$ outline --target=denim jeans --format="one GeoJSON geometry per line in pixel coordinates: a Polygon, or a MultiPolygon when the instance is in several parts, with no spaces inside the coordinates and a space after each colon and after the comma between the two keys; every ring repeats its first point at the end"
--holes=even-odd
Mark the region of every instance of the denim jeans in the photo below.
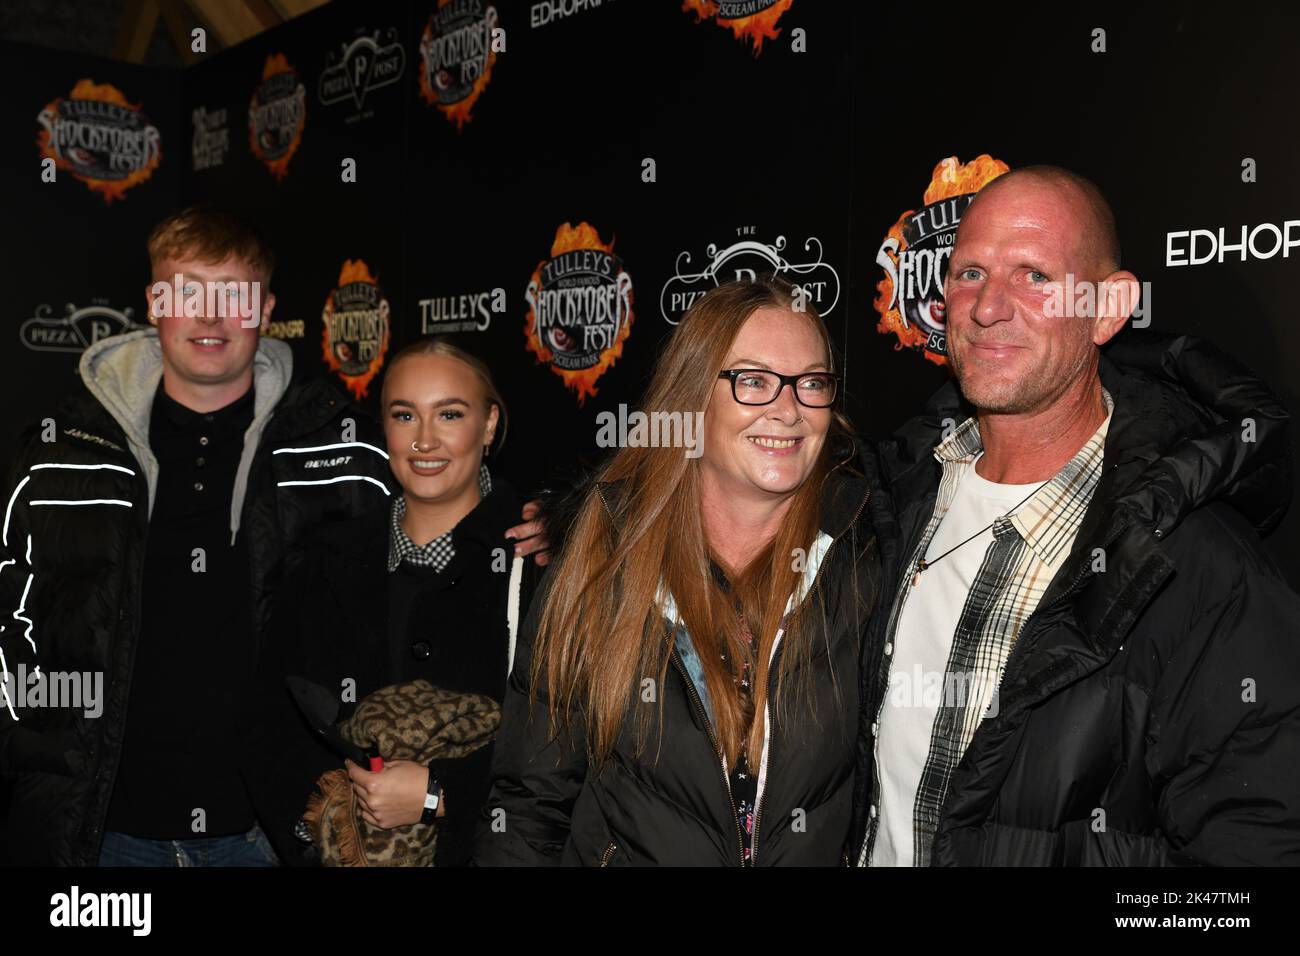
{"type": "Polygon", "coordinates": [[[281,865],[274,850],[260,827],[256,824],[245,834],[182,840],[158,840],[136,837],[117,832],[105,832],[99,860],[100,867],[267,867],[281,865]]]}

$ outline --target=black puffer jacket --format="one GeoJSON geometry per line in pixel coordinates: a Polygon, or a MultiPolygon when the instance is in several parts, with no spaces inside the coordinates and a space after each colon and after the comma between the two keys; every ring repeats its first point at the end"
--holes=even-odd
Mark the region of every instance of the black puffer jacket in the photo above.
{"type": "MultiPolygon", "coordinates": [[[[984,720],[952,777],[932,850],[935,865],[1049,865],[1276,864],[1300,862],[1300,601],[1262,550],[1257,536],[1277,525],[1289,502],[1291,481],[1286,414],[1263,385],[1222,355],[1196,341],[1133,335],[1103,359],[1100,378],[1115,400],[1101,479],[1066,564],[1021,630],[1005,668],[997,715],[984,720]]],[[[945,418],[960,421],[969,414],[950,385],[891,442],[879,446],[883,495],[891,498],[899,526],[886,532],[890,587],[903,587],[902,563],[910,558],[933,508],[941,470],[932,455],[945,418]]],[[[873,621],[869,652],[864,657],[864,696],[855,818],[855,841],[869,840],[874,771],[871,727],[887,685],[884,612],[873,621]]]]}
{"type": "MultiPolygon", "coordinates": [[[[102,672],[104,699],[99,717],[86,717],[82,707],[16,708],[0,694],[0,771],[12,785],[9,832],[12,863],[95,866],[121,751],[140,617],[141,579],[152,491],[149,476],[157,469],[147,448],[148,414],[162,369],[155,331],[148,330],[101,341],[82,357],[83,386],[44,421],[25,433],[3,500],[6,506],[0,561],[0,642],[7,670],[41,668],[44,673],[102,672]]],[[[285,550],[309,527],[368,511],[387,498],[389,475],[380,428],[325,379],[292,384],[288,348],[282,343],[263,339],[255,362],[255,427],[261,439],[249,450],[241,505],[232,515],[232,531],[247,537],[255,640],[265,629],[285,550]]]]}
{"type": "MultiPolygon", "coordinates": [[[[582,721],[575,717],[572,734],[549,738],[546,691],[539,686],[535,706],[529,706],[532,640],[551,576],[547,575],[521,632],[493,768],[494,786],[479,833],[474,861],[482,865],[742,865],[741,838],[719,754],[700,697],[676,649],[657,706],[644,751],[638,754],[631,720],[599,774],[589,768],[582,721]]],[[[821,545],[829,545],[818,567],[808,561],[808,598],[820,604],[825,638],[815,637],[812,659],[815,724],[805,708],[785,722],[774,721],[767,745],[767,769],[756,805],[754,865],[838,865],[847,852],[853,776],[854,734],[859,703],[856,682],[861,642],[878,587],[878,572],[865,479],[842,467],[833,472],[824,492],[821,545]]],[[[619,488],[602,484],[598,491],[614,501],[619,488]]]]}

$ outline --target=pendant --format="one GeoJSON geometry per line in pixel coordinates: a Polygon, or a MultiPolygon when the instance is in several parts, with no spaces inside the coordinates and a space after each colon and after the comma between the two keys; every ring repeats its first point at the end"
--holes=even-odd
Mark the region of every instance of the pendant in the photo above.
{"type": "Polygon", "coordinates": [[[928,566],[924,559],[920,559],[917,564],[916,569],[913,575],[911,583],[913,587],[917,586],[919,583],[921,572],[925,570],[928,566]]]}

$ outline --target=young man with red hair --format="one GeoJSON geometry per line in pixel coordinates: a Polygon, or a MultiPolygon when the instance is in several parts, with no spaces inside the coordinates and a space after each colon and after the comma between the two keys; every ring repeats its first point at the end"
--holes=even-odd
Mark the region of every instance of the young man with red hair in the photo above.
{"type": "Polygon", "coordinates": [[[227,212],[200,205],[169,217],[150,234],[149,328],[101,340],[82,354],[79,391],[24,436],[5,497],[0,561],[0,772],[13,781],[8,843],[13,862],[64,865],[271,865],[277,858],[262,833],[241,770],[241,699],[255,667],[276,584],[295,540],[318,522],[345,519],[387,504],[391,481],[381,428],[323,376],[295,377],[290,347],[264,335],[274,306],[272,250],[252,225],[227,212]],[[104,698],[93,708],[32,706],[48,699],[31,693],[45,675],[101,675],[104,698]]]}

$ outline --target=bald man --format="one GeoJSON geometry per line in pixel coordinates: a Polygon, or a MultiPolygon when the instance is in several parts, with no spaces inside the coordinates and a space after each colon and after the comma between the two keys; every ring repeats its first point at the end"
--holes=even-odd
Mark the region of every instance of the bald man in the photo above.
{"type": "Polygon", "coordinates": [[[962,217],[944,286],[954,382],[934,397],[926,413],[865,455],[888,505],[880,540],[893,585],[874,620],[864,659],[864,701],[853,847],[859,865],[1116,865],[1300,863],[1300,650],[1296,638],[1300,603],[1258,543],[1286,511],[1291,487],[1284,410],[1251,375],[1200,343],[1131,331],[1104,356],[1100,349],[1123,329],[1137,300],[1137,278],[1121,268],[1114,216],[1097,186],[1064,168],[1027,166],[984,187],[962,217]]]}

